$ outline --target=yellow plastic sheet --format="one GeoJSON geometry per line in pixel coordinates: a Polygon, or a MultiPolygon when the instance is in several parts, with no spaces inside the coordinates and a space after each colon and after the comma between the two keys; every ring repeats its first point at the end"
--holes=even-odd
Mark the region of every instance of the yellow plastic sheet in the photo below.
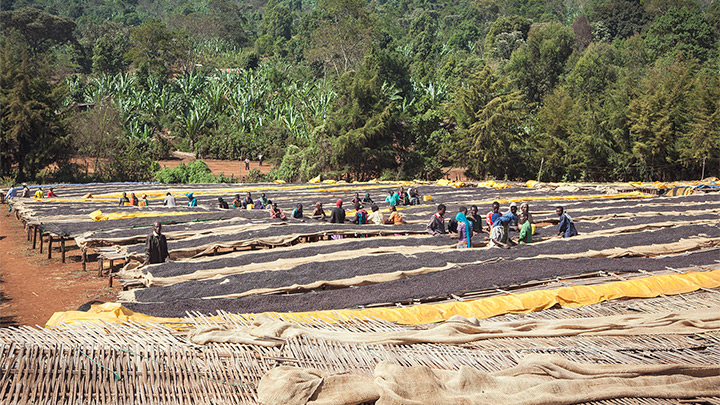
{"type": "MultiPolygon", "coordinates": [[[[557,304],[568,307],[578,307],[621,298],[645,298],[686,293],[703,288],[720,288],[720,268],[711,271],[651,276],[642,278],[596,285],[567,287],[490,297],[468,301],[437,304],[423,304],[414,306],[397,308],[373,308],[361,310],[333,310],[290,313],[269,313],[291,320],[315,320],[320,319],[330,322],[335,322],[353,317],[372,317],[402,324],[416,325],[440,322],[446,320],[455,315],[467,317],[485,318],[510,313],[524,313],[546,309],[557,304]]],[[[117,322],[133,321],[175,324],[184,321],[178,318],[156,318],[133,312],[116,303],[107,303],[93,308],[90,312],[67,311],[55,313],[47,323],[49,327],[56,326],[63,322],[94,321],[117,322]]],[[[250,319],[257,314],[243,314],[250,319]]]]}
{"type": "Polygon", "coordinates": [[[309,179],[309,183],[316,184],[321,182],[322,180],[321,175],[318,175],[318,176],[310,180],[309,179]]]}
{"type": "Polygon", "coordinates": [[[181,324],[187,321],[181,318],[158,318],[134,312],[124,307],[119,303],[110,302],[98,305],[93,305],[90,310],[86,312],[80,311],[55,312],[45,325],[48,327],[55,327],[63,323],[71,324],[76,322],[93,321],[97,322],[102,321],[110,323],[119,323],[131,321],[145,323],[168,323],[181,324]]]}
{"type": "Polygon", "coordinates": [[[484,182],[477,185],[479,187],[484,187],[498,189],[505,189],[510,188],[512,187],[508,184],[504,183],[496,182],[492,180],[489,180],[484,182]]]}
{"type": "Polygon", "coordinates": [[[108,214],[103,214],[101,210],[96,210],[87,215],[95,221],[115,220],[119,219],[132,218],[153,217],[168,216],[179,216],[196,214],[196,212],[164,212],[160,213],[156,212],[145,212],[123,213],[116,212],[108,214]]]}
{"type": "Polygon", "coordinates": [[[510,313],[523,313],[544,310],[557,304],[568,307],[578,307],[621,298],[644,298],[685,293],[704,288],[716,288],[720,286],[720,268],[712,271],[653,276],[644,278],[589,286],[578,286],[547,290],[542,290],[484,298],[470,301],[435,304],[425,304],[400,308],[375,308],[359,310],[316,311],[297,313],[287,313],[277,314],[285,318],[298,320],[311,319],[320,319],[333,322],[351,317],[369,317],[382,319],[392,322],[411,325],[432,323],[444,321],[455,315],[467,317],[485,318],[510,313]]]}
{"type": "Polygon", "coordinates": [[[678,187],[689,187],[699,185],[716,185],[720,184],[720,179],[715,177],[711,177],[703,180],[693,181],[688,181],[668,182],[670,183],[655,181],[657,182],[629,182],[628,184],[634,187],[641,187],[663,189],[678,187]]]}

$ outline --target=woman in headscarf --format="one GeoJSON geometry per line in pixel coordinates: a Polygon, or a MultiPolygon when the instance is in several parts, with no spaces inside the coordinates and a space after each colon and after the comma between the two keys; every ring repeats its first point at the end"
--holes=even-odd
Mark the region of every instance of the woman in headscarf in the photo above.
{"type": "Polygon", "coordinates": [[[366,192],[362,200],[362,202],[365,206],[365,204],[370,204],[370,205],[374,204],[374,202],[371,198],[369,192],[366,192]]]}
{"type": "Polygon", "coordinates": [[[346,214],[344,209],[342,208],[343,202],[341,199],[338,199],[336,203],[336,207],[332,209],[330,219],[330,223],[344,223],[345,221],[345,216],[346,214]]]}
{"type": "Polygon", "coordinates": [[[466,216],[467,212],[467,208],[465,206],[461,206],[458,213],[455,218],[458,224],[457,228],[458,234],[458,241],[457,248],[472,248],[472,243],[471,239],[472,237],[472,225],[466,216]]]}

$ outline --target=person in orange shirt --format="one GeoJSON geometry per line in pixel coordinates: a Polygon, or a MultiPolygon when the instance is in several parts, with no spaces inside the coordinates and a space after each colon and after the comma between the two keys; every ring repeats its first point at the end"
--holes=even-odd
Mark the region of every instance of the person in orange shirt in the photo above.
{"type": "Polygon", "coordinates": [[[391,206],[390,209],[391,213],[386,223],[389,224],[400,225],[405,223],[400,214],[397,210],[395,206],[391,206]]]}

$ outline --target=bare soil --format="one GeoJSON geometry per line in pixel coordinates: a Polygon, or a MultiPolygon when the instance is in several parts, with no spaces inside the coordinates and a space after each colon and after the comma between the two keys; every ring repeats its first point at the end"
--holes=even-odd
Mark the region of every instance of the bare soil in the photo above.
{"type": "MultiPolygon", "coordinates": [[[[249,171],[245,169],[244,161],[208,159],[202,159],[208,166],[214,175],[218,175],[223,174],[229,178],[232,174],[241,181],[247,178],[249,171]]],[[[193,161],[197,160],[191,153],[173,152],[173,159],[159,161],[160,167],[165,167],[174,168],[178,166],[182,163],[186,164],[193,161]]],[[[264,174],[268,173],[274,167],[264,160],[261,167],[257,160],[250,161],[250,170],[258,170],[264,174]]]]}
{"type": "Polygon", "coordinates": [[[39,249],[33,250],[32,243],[27,241],[27,234],[22,225],[12,214],[7,212],[7,204],[0,206],[0,327],[27,325],[44,325],[54,312],[72,310],[91,300],[111,301],[115,299],[120,288],[116,285],[113,289],[108,287],[107,278],[98,278],[93,266],[86,272],[82,271],[81,263],[68,260],[66,264],[61,263],[59,252],[53,251],[53,258],[48,261],[46,253],[40,254],[39,249]]]}

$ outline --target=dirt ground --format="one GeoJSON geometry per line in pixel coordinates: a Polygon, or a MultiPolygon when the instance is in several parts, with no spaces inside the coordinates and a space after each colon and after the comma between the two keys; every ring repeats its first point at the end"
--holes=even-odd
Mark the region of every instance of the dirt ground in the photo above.
{"type": "MultiPolygon", "coordinates": [[[[208,166],[214,175],[223,174],[228,177],[232,175],[242,180],[246,178],[249,172],[245,167],[244,161],[242,161],[207,159],[202,159],[208,166]]],[[[174,152],[172,159],[159,161],[160,167],[165,167],[174,168],[178,166],[182,163],[186,164],[196,159],[192,153],[174,152]]],[[[250,170],[258,170],[265,175],[274,167],[265,161],[261,167],[256,159],[250,162],[250,170]]]]}
{"type": "MultiPolygon", "coordinates": [[[[26,325],[44,325],[54,312],[72,310],[91,300],[111,301],[115,299],[119,287],[109,288],[107,278],[97,278],[96,266],[89,266],[87,273],[82,270],[81,263],[72,257],[68,257],[67,263],[61,263],[60,254],[53,251],[53,258],[48,261],[46,253],[40,254],[39,249],[33,250],[32,243],[27,241],[27,234],[22,225],[13,214],[7,212],[8,206],[4,204],[0,206],[0,327],[26,325]]],[[[67,255],[72,256],[77,254],[77,250],[70,250],[67,255]]]]}

